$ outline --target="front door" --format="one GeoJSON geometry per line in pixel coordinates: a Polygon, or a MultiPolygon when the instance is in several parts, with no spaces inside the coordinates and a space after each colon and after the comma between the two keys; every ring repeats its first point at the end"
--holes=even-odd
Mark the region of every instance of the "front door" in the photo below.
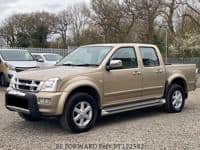
{"type": "Polygon", "coordinates": [[[121,60],[123,65],[124,66],[120,69],[116,69],[108,71],[104,73],[104,98],[103,105],[106,106],[110,105],[117,104],[134,101],[135,100],[140,99],[142,94],[141,89],[141,72],[139,68],[135,51],[136,50],[132,47],[124,47],[117,50],[116,50],[114,54],[112,55],[111,60],[121,60]]]}

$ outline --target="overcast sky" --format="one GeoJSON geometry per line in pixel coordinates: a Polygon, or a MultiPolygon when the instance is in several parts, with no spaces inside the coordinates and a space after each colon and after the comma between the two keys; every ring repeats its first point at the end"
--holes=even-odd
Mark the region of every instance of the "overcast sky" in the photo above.
{"type": "Polygon", "coordinates": [[[54,12],[58,12],[62,10],[68,6],[73,4],[76,3],[84,2],[89,3],[90,0],[0,0],[0,22],[7,17],[11,16],[13,14],[19,13],[23,13],[39,11],[43,11],[54,12]]]}

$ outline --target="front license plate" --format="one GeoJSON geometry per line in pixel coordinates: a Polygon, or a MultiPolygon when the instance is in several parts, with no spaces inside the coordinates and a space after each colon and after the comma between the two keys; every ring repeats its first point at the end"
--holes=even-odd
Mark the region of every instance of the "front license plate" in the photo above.
{"type": "Polygon", "coordinates": [[[7,93],[12,95],[23,96],[23,98],[26,94],[19,91],[13,90],[11,90],[7,93]]]}

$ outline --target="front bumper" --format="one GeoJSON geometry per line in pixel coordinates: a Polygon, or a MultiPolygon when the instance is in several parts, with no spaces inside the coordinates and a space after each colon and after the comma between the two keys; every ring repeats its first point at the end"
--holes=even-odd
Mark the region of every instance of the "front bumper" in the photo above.
{"type": "Polygon", "coordinates": [[[40,116],[39,107],[38,109],[37,99],[35,95],[28,93],[25,94],[21,93],[22,94],[18,93],[12,94],[8,92],[7,92],[5,96],[5,100],[6,100],[5,104],[7,109],[13,111],[21,112],[27,114],[29,114],[35,117],[39,117],[40,116]]]}
{"type": "Polygon", "coordinates": [[[46,93],[48,92],[33,93],[17,91],[12,89],[8,89],[5,95],[5,104],[7,109],[13,111],[19,112],[36,116],[54,116],[59,115],[57,111],[57,107],[59,99],[60,99],[61,93],[46,93]],[[49,101],[47,104],[46,101],[49,101]],[[46,103],[43,103],[44,102],[46,103]]]}

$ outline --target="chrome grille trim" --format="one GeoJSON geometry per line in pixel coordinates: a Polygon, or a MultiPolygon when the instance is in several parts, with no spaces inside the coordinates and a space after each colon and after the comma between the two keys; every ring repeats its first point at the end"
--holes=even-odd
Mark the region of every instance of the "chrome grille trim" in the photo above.
{"type": "Polygon", "coordinates": [[[13,85],[14,89],[33,92],[38,92],[40,87],[42,83],[43,82],[32,80],[27,80],[16,78],[15,77],[14,83],[13,85]]]}

